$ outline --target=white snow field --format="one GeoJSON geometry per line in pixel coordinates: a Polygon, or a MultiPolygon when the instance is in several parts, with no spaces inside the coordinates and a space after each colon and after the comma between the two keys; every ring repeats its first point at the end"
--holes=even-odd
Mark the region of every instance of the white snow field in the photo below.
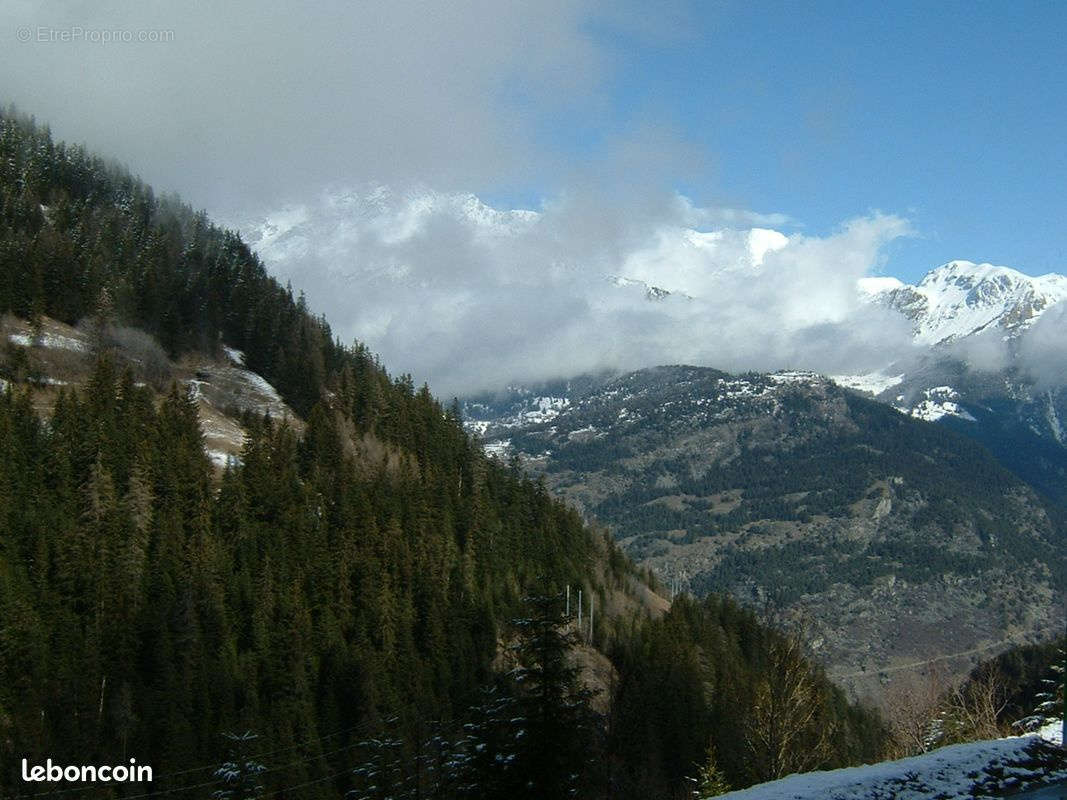
{"type": "Polygon", "coordinates": [[[895,308],[913,321],[916,343],[931,345],[953,341],[988,330],[999,329],[1003,335],[1012,335],[1028,328],[1050,307],[1067,299],[1067,277],[1054,273],[1036,277],[1029,276],[1007,267],[956,260],[942,265],[931,271],[914,287],[892,278],[878,277],[859,279],[858,289],[862,299],[895,308]]]}
{"type": "Polygon", "coordinates": [[[1062,723],[1056,722],[1034,733],[1013,737],[948,746],[917,756],[870,765],[794,775],[722,795],[730,800],[892,800],[950,800],[986,796],[999,796],[1025,787],[1047,783],[1067,778],[1067,754],[1060,755],[1058,748],[1062,723]]]}

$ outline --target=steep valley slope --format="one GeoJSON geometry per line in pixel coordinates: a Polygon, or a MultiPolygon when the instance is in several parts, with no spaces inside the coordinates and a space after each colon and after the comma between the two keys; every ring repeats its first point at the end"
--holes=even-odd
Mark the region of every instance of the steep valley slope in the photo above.
{"type": "Polygon", "coordinates": [[[612,530],[628,552],[672,586],[698,594],[725,590],[752,606],[785,614],[804,626],[829,671],[856,694],[877,698],[893,677],[937,663],[954,674],[965,671],[973,659],[1016,642],[1040,637],[1053,630],[1054,600],[1064,587],[1063,521],[1058,510],[1004,468],[980,445],[939,425],[916,420],[808,372],[732,375],[705,368],[672,366],[634,372],[590,386],[509,428],[480,423],[488,446],[503,455],[514,455],[543,474],[550,487],[612,530]]]}

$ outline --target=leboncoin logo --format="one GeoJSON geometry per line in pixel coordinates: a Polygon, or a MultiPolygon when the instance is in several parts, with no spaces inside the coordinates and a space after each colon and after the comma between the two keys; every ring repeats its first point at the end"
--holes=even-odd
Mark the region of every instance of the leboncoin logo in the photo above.
{"type": "Polygon", "coordinates": [[[21,763],[21,774],[23,782],[58,782],[63,781],[76,782],[127,783],[149,782],[153,781],[152,768],[146,765],[138,765],[133,757],[129,760],[129,764],[107,765],[69,765],[65,766],[54,764],[50,758],[46,760],[45,764],[29,765],[28,760],[24,758],[21,763]]]}

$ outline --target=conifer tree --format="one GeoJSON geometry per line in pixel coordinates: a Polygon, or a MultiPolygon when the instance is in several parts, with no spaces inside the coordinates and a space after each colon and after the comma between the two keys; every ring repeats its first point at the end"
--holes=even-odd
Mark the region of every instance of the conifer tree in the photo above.
{"type": "Polygon", "coordinates": [[[590,748],[593,728],[589,701],[593,693],[580,685],[578,678],[579,669],[572,661],[572,648],[577,644],[578,636],[563,613],[563,595],[535,595],[526,598],[525,603],[532,615],[512,622],[518,634],[518,641],[514,647],[519,661],[511,676],[517,688],[523,734],[520,738],[515,767],[518,774],[518,797],[540,798],[577,796],[590,758],[590,748]]]}
{"type": "Polygon", "coordinates": [[[463,726],[463,735],[455,745],[453,754],[447,762],[447,781],[458,798],[465,800],[500,800],[519,795],[519,770],[518,755],[521,729],[515,724],[522,720],[515,697],[509,692],[494,688],[483,690],[481,701],[468,712],[469,721],[463,726]]]}
{"type": "MultiPolygon", "coordinates": [[[[351,771],[356,786],[347,794],[348,800],[415,800],[418,796],[418,787],[414,773],[407,770],[404,758],[404,743],[397,738],[384,736],[359,742],[358,748],[362,754],[362,761],[351,771]]],[[[389,721],[396,724],[394,719],[389,721]]]]}
{"type": "Polygon", "coordinates": [[[255,800],[263,794],[264,789],[260,775],[265,771],[265,767],[251,756],[250,750],[259,737],[249,731],[242,733],[227,732],[222,735],[228,745],[228,759],[215,770],[214,775],[219,784],[219,788],[212,792],[212,797],[216,800],[255,800]]]}
{"type": "Polygon", "coordinates": [[[691,797],[701,800],[721,795],[730,791],[730,786],[724,774],[719,767],[716,759],[714,743],[709,742],[705,764],[699,766],[697,777],[689,779],[696,784],[691,797]]]}
{"type": "Polygon", "coordinates": [[[1015,727],[1025,731],[1033,731],[1053,721],[1065,719],[1065,708],[1064,697],[1067,690],[1067,672],[1064,667],[1067,662],[1067,652],[1062,648],[1057,648],[1056,658],[1049,667],[1049,675],[1042,679],[1042,690],[1036,697],[1038,703],[1030,714],[1014,723],[1015,727]]]}

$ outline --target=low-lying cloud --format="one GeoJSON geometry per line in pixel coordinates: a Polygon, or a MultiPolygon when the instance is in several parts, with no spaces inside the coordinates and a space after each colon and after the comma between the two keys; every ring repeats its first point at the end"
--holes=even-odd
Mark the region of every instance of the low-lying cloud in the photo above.
{"type": "Polygon", "coordinates": [[[331,192],[240,227],[274,273],[306,293],[311,306],[324,311],[339,336],[364,341],[393,372],[408,372],[443,396],[498,387],[509,381],[554,379],[605,368],[627,369],[666,363],[702,364],[731,370],[805,368],[830,373],[853,373],[878,368],[912,348],[909,326],[898,314],[859,301],[855,281],[878,270],[886,243],[911,232],[905,219],[877,214],[851,220],[829,236],[784,235],[760,224],[788,224],[782,217],[697,207],[676,194],[649,195],[628,204],[589,194],[558,197],[536,211],[499,211],[468,195],[366,188],[356,191],[331,192]]]}
{"type": "Polygon", "coordinates": [[[244,210],[290,192],[316,191],[328,180],[427,181],[443,187],[523,186],[540,172],[558,168],[559,154],[538,141],[537,127],[568,113],[595,128],[606,118],[597,94],[609,70],[610,51],[584,30],[591,21],[603,25],[609,10],[591,0],[412,2],[408,0],[336,0],[296,5],[275,0],[234,0],[213,5],[104,0],[91,3],[50,3],[39,0],[9,0],[0,6],[0,102],[12,102],[50,124],[58,135],[120,158],[160,190],[177,191],[199,208],[244,210]]]}
{"type": "Polygon", "coordinates": [[[1067,301],[1061,301],[1045,311],[1021,339],[1019,347],[1019,356],[1021,364],[1040,389],[1048,389],[1067,385],[1067,337],[1063,334],[1067,327],[1067,301]]]}

